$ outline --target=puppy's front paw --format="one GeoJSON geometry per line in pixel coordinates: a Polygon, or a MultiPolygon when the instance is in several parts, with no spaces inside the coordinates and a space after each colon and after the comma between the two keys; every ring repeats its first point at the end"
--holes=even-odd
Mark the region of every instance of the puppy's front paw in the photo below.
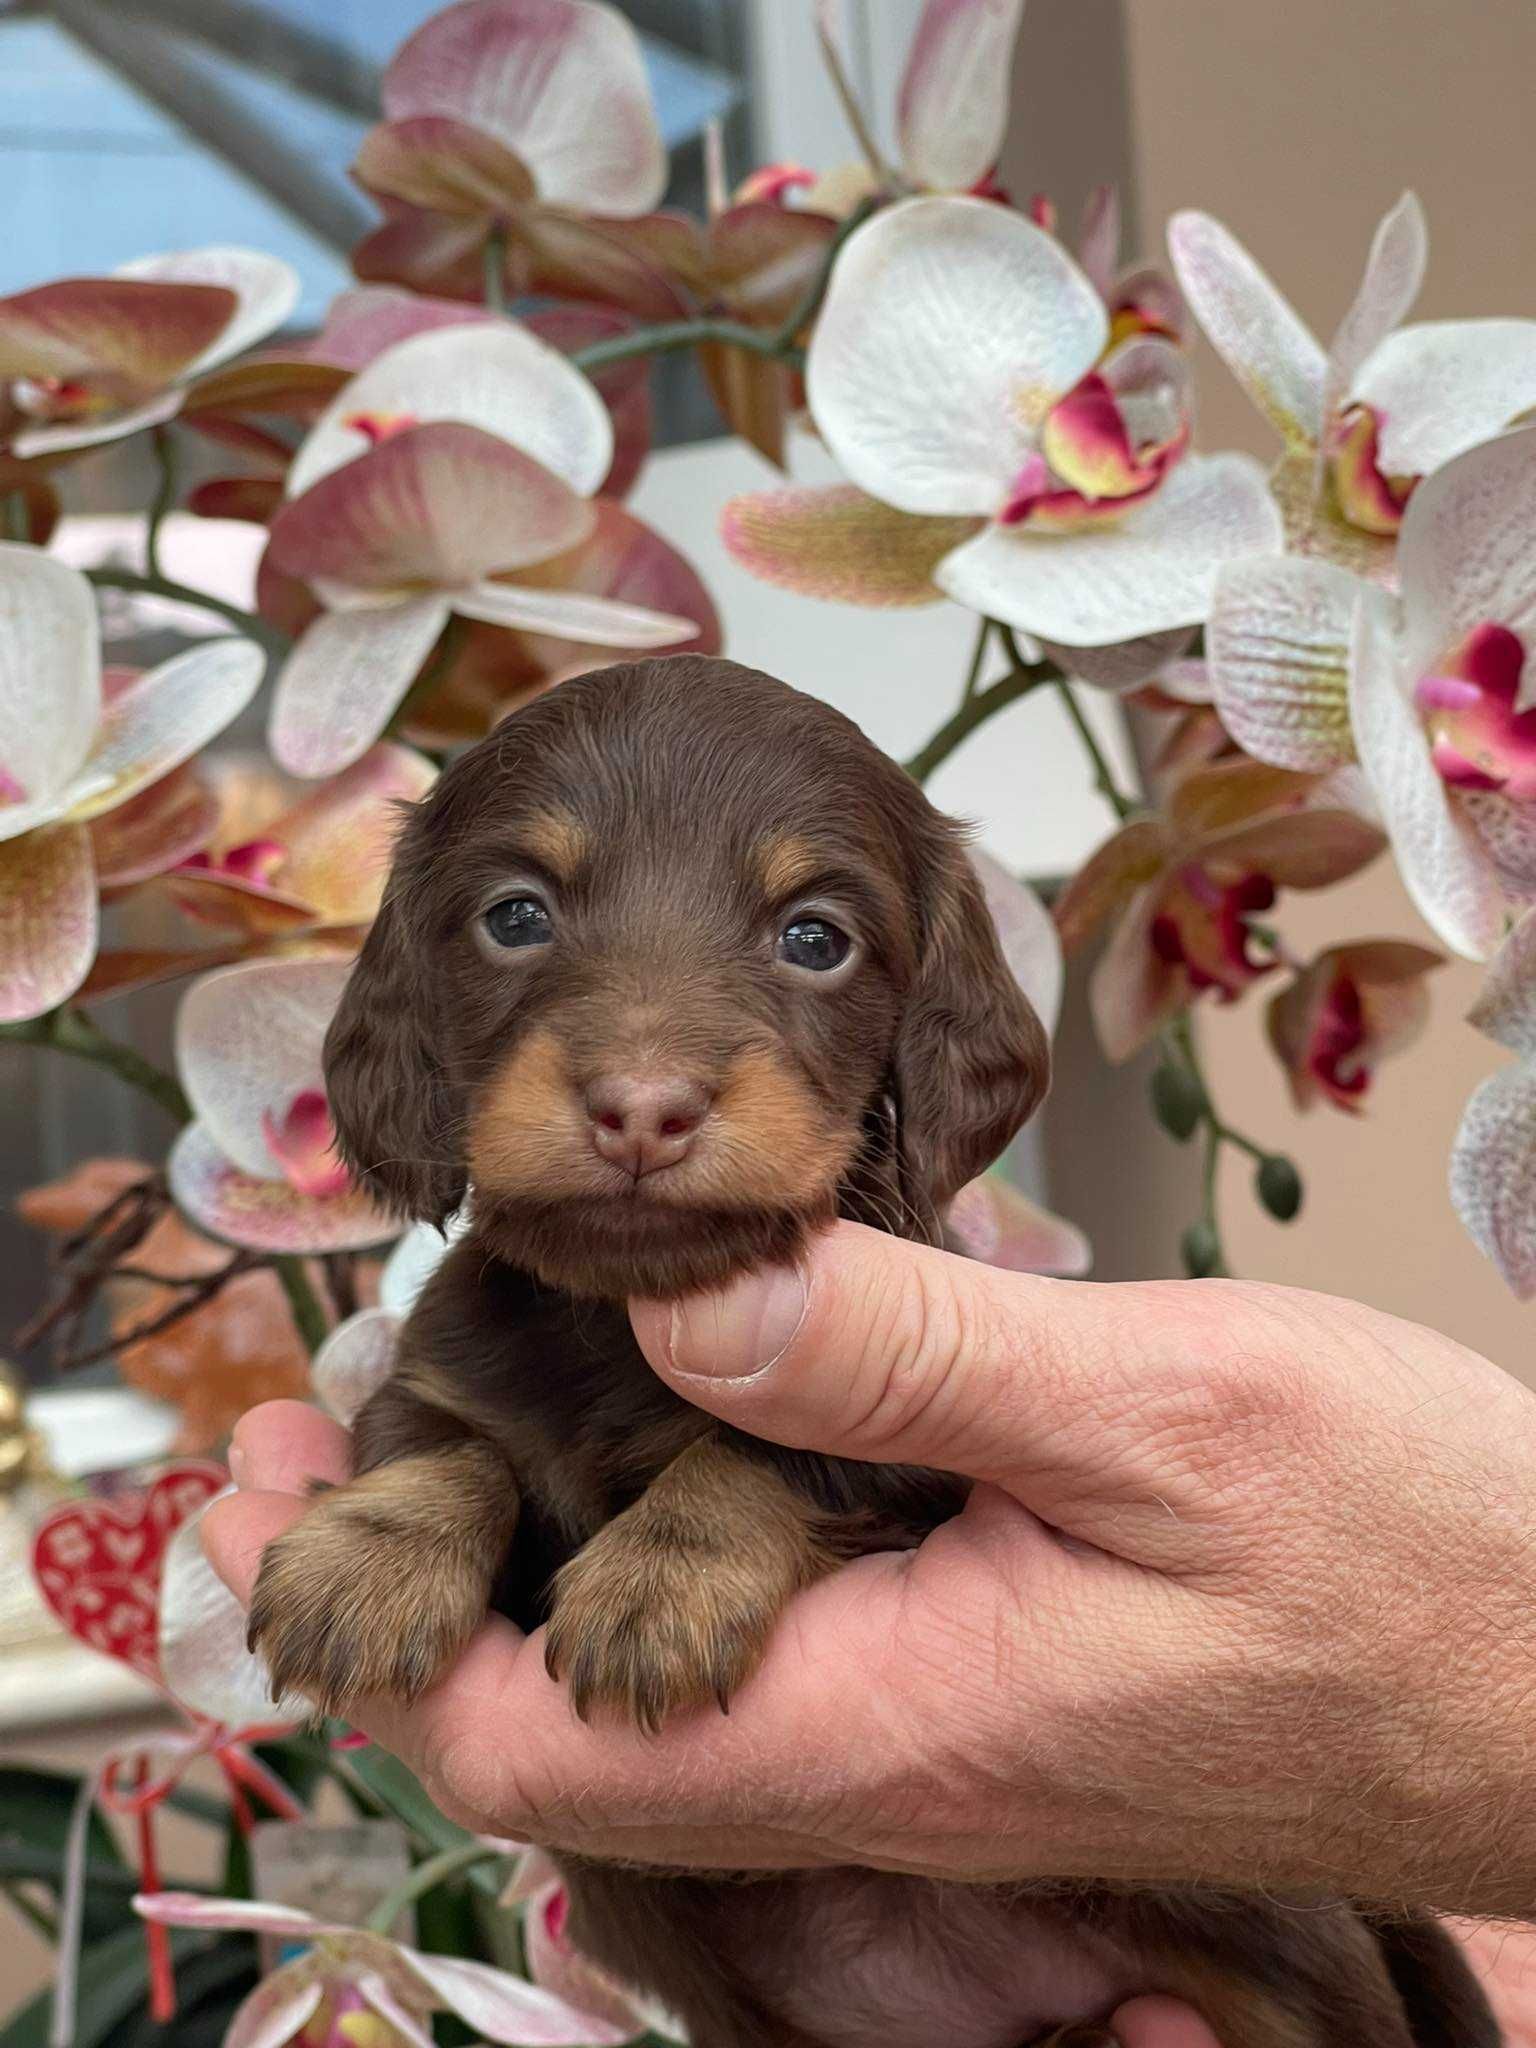
{"type": "Polygon", "coordinates": [[[727,1555],[713,1547],[669,1540],[633,1510],[604,1527],[556,1577],[545,1659],[551,1675],[568,1679],[574,1708],[583,1721],[602,1708],[619,1712],[654,1734],[668,1717],[715,1703],[725,1712],[731,1695],[755,1669],[777,1615],[795,1586],[772,1562],[727,1555]]]}
{"type": "Polygon", "coordinates": [[[347,1703],[372,1694],[411,1701],[428,1688],[464,1647],[486,1614],[487,1587],[484,1576],[425,1542],[422,1529],[381,1521],[376,1508],[356,1486],[321,1495],[292,1529],[266,1547],[249,1613],[249,1645],[262,1651],[270,1671],[275,1696],[297,1691],[326,1713],[341,1713],[347,1703]]]}

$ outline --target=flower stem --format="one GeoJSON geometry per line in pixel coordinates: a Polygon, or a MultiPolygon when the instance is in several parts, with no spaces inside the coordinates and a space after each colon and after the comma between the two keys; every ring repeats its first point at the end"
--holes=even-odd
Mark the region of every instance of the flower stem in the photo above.
{"type": "Polygon", "coordinates": [[[123,1082],[157,1104],[178,1123],[185,1123],[191,1116],[190,1104],[176,1079],[142,1056],[137,1050],[106,1035],[85,1013],[63,1006],[42,1017],[18,1023],[0,1024],[0,1041],[37,1045],[78,1057],[115,1074],[123,1082]]]}
{"type": "Polygon", "coordinates": [[[817,34],[825,68],[850,129],[872,175],[883,186],[893,183],[893,174],[880,153],[830,31],[822,8],[818,6],[816,13],[817,34]]]}
{"type": "Polygon", "coordinates": [[[1044,684],[1055,680],[1058,673],[1053,663],[1019,665],[980,691],[969,684],[956,711],[904,765],[907,772],[923,785],[976,729],[996,714],[1044,684]]]}
{"type": "Polygon", "coordinates": [[[164,520],[175,504],[177,492],[177,464],[175,444],[169,426],[162,424],[153,428],[151,440],[158,471],[157,487],[148,511],[145,535],[145,560],[147,573],[156,579],[162,575],[159,549],[160,533],[164,520]]]}
{"type": "Polygon", "coordinates": [[[87,578],[97,588],[119,590],[136,595],[154,595],[211,612],[225,619],[242,634],[264,648],[270,657],[286,655],[292,644],[289,636],[252,613],[212,594],[174,581],[154,572],[142,574],[113,566],[105,566],[86,571],[87,578]]]}
{"type": "Polygon", "coordinates": [[[1132,816],[1138,807],[1135,799],[1120,789],[1116,782],[1109,763],[1085,714],[1070,681],[1063,677],[1056,684],[1056,689],[1094,769],[1094,786],[1122,822],[1132,816]]]}
{"type": "Polygon", "coordinates": [[[492,312],[505,315],[507,311],[506,284],[506,233],[499,223],[492,226],[482,249],[482,294],[485,307],[492,312]]]}
{"type": "Polygon", "coordinates": [[[370,1932],[387,1935],[402,1911],[423,1895],[478,1864],[494,1858],[506,1859],[506,1851],[473,1839],[439,1851],[414,1867],[405,1878],[384,1897],[364,1924],[370,1932]]]}
{"type": "Polygon", "coordinates": [[[281,1254],[271,1257],[270,1264],[284,1291],[295,1327],[311,1356],[317,1352],[329,1333],[329,1324],[322,1305],[311,1284],[302,1258],[295,1254],[281,1254]]]}

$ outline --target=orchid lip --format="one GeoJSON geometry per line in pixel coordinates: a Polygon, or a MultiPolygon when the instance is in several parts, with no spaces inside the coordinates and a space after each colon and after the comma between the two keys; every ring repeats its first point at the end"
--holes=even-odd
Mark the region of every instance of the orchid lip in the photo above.
{"type": "Polygon", "coordinates": [[[23,784],[8,770],[0,765],[0,805],[13,805],[27,802],[27,791],[23,784]]]}
{"type": "Polygon", "coordinates": [[[1472,792],[1498,792],[1520,802],[1536,801],[1536,709],[1517,709],[1526,661],[1526,648],[1520,636],[1503,624],[1487,621],[1474,629],[1414,686],[1414,702],[1423,719],[1433,765],[1447,787],[1472,792]]]}

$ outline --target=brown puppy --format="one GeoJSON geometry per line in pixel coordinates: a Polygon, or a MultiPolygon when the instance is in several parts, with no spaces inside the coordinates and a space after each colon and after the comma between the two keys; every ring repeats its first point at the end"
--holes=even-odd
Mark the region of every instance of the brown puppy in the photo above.
{"type": "MultiPolygon", "coordinates": [[[[402,1215],[442,1222],[473,1189],[470,1232],[441,1266],[406,1326],[398,1368],[357,1419],[357,1473],[266,1552],[251,1619],[276,1681],[332,1708],[366,1692],[414,1696],[441,1674],[493,1602],[527,1628],[548,1622],[548,1656],[582,1714],[616,1710],[653,1729],[670,1715],[727,1703],[792,1593],[853,1553],[917,1542],[964,1497],[952,1476],[822,1458],[749,1439],[688,1407],[653,1377],[632,1339],[624,1301],[710,1286],[763,1261],[791,1258],[807,1234],[839,1214],[940,1243],[944,1207],[1029,1116],[1047,1082],[1045,1036],[1007,970],[956,828],[844,718],[767,677],[722,661],[678,657],[601,671],[545,695],[453,765],[414,815],[327,1047],[328,1085],[348,1163],[402,1215]]],[[[702,2048],[1014,2048],[1106,2042],[1095,2020],[1135,1991],[1165,1989],[1201,2007],[1232,2048],[1489,2048],[1498,2034],[1456,1952],[1431,1926],[1372,1928],[1352,1909],[1157,1895],[948,1887],[854,1871],[724,1881],[570,1863],[577,1942],[680,2015],[702,2048]]]]}

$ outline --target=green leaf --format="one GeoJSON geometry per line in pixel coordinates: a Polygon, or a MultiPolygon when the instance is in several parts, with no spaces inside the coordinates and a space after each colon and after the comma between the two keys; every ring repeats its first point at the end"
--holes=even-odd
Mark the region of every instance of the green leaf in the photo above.
{"type": "MultiPolygon", "coordinates": [[[[398,1760],[374,1744],[365,1749],[346,1752],[340,1762],[361,1781],[365,1788],[428,1849],[435,1851],[468,1845],[474,1838],[438,1811],[413,1775],[398,1760]]],[[[466,1871],[466,1881],[495,1897],[503,1882],[493,1864],[485,1863],[466,1871]]]]}
{"type": "MultiPolygon", "coordinates": [[[[109,2042],[117,2048],[123,2027],[146,2002],[148,1985],[148,1967],[144,1928],[138,1920],[83,1950],[80,1960],[76,2020],[71,2048],[97,2048],[109,2042]]],[[[52,2008],[52,1989],[42,1992],[12,2017],[0,2032],[0,2048],[47,2048],[52,2008]]],[[[205,1951],[211,1945],[206,1933],[183,1929],[171,1931],[172,1954],[178,1965],[205,1951]]]]}
{"type": "Polygon", "coordinates": [[[123,2032],[113,2037],[109,2048],[222,2048],[236,2009],[254,1987],[258,1976],[255,1943],[250,1935],[226,1933],[204,1951],[178,1963],[176,1971],[177,2009],[176,2017],[164,2027],[152,2019],[146,2004],[123,2032]]]}
{"type": "MultiPolygon", "coordinates": [[[[0,1768],[0,1876],[40,1878],[58,1894],[69,1826],[82,1780],[68,1774],[18,1767],[0,1768]]],[[[127,1901],[136,1885],[113,1832],[99,1812],[94,1812],[87,1831],[88,1876],[83,1931],[87,1944],[123,1926],[132,1913],[127,1901]],[[123,1883],[113,1885],[109,1873],[117,1872],[123,1883]],[[106,1876],[108,1889],[95,1880],[106,1876]]]]}
{"type": "Polygon", "coordinates": [[[1194,1279],[1218,1276],[1225,1271],[1219,1237],[1214,1227],[1203,1218],[1190,1225],[1182,1235],[1181,1250],[1186,1273],[1194,1279]]]}
{"type": "Polygon", "coordinates": [[[1151,1078],[1150,1091],[1154,1113],[1161,1127],[1179,1143],[1185,1143],[1192,1137],[1208,1111],[1208,1099],[1200,1080],[1186,1068],[1170,1061],[1158,1065],[1151,1078]]]}
{"type": "Polygon", "coordinates": [[[1303,1203],[1303,1185],[1297,1169],[1287,1157],[1278,1154],[1268,1156],[1261,1161],[1254,1176],[1258,1199],[1271,1216],[1282,1222],[1289,1222],[1296,1217],[1303,1203]]]}

